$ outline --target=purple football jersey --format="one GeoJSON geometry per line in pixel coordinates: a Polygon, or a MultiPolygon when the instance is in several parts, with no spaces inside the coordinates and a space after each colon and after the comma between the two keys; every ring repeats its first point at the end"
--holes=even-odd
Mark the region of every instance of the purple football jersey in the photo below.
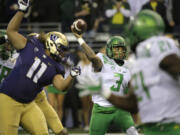
{"type": "Polygon", "coordinates": [[[29,38],[26,47],[19,51],[20,54],[16,62],[16,64],[14,68],[8,76],[1,84],[0,87],[0,93],[2,93],[6,94],[14,99],[19,102],[26,103],[31,102],[42,89],[43,87],[52,83],[53,77],[57,74],[62,74],[64,77],[64,71],[65,73],[64,67],[62,64],[58,63],[51,58],[45,54],[44,46],[37,38],[33,37],[29,38]]]}

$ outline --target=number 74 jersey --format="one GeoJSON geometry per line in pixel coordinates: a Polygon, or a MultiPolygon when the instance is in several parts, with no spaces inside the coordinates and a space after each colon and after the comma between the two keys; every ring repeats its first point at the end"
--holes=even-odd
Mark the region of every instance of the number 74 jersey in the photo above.
{"type": "Polygon", "coordinates": [[[143,123],[147,123],[163,121],[171,122],[173,121],[180,122],[180,85],[178,81],[166,72],[160,68],[160,62],[167,56],[172,54],[176,54],[180,56],[180,52],[173,39],[161,36],[157,37],[153,37],[147,40],[140,43],[137,48],[137,57],[133,59],[132,56],[129,60],[131,64],[130,69],[132,76],[131,85],[133,86],[135,93],[138,98],[138,105],[141,119],[143,123]]]}

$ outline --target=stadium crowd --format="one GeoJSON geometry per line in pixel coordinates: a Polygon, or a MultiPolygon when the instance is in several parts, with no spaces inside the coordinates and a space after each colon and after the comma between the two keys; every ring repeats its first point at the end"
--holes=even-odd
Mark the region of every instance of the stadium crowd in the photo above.
{"type": "MultiPolygon", "coordinates": [[[[179,32],[180,19],[179,18],[179,9],[177,5],[179,5],[179,0],[135,0],[137,1],[129,0],[52,0],[54,1],[49,0],[41,1],[32,0],[32,4],[25,16],[23,21],[27,23],[31,23],[36,22],[40,23],[43,22],[57,22],[61,23],[62,27],[62,32],[71,32],[70,27],[74,20],[78,18],[83,18],[88,24],[88,28],[89,36],[95,36],[95,32],[110,32],[111,34],[122,33],[124,28],[131,17],[137,14],[140,10],[145,9],[150,9],[154,11],[159,13],[163,18],[165,22],[166,26],[166,32],[179,32]]],[[[8,23],[17,10],[18,9],[17,0],[0,0],[0,17],[1,15],[0,23],[8,23]]]]}

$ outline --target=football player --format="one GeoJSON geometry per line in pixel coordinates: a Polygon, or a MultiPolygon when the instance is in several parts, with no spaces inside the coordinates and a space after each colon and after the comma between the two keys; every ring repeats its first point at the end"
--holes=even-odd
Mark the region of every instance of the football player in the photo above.
{"type": "MultiPolygon", "coordinates": [[[[17,135],[18,131],[19,123],[23,123],[21,124],[28,129],[30,128],[29,133],[39,135],[44,135],[48,134],[48,130],[47,126],[46,121],[42,112],[35,102],[33,101],[39,92],[41,92],[42,88],[47,85],[52,84],[59,90],[63,90],[66,89],[75,76],[79,75],[81,69],[77,68],[73,68],[70,75],[65,79],[63,78],[64,73],[64,69],[63,65],[58,63],[64,57],[64,53],[68,48],[68,42],[66,36],[61,33],[57,32],[50,32],[46,34],[41,33],[37,39],[33,37],[28,39],[18,32],[21,22],[24,16],[24,13],[27,9],[29,5],[29,1],[18,0],[19,9],[9,23],[7,29],[8,40],[12,43],[13,47],[18,50],[19,54],[15,66],[8,76],[4,79],[0,86],[0,102],[4,104],[0,104],[0,134],[5,135],[11,135],[9,134],[17,135]]],[[[58,134],[67,134],[62,132],[58,134]]]]}
{"type": "MultiPolygon", "coordinates": [[[[44,115],[46,119],[46,121],[48,125],[53,132],[53,133],[57,134],[61,132],[66,129],[64,129],[62,124],[58,117],[57,113],[56,112],[49,103],[46,96],[45,91],[42,91],[36,96],[35,101],[36,103],[40,108],[44,115]]],[[[0,43],[4,45],[1,45],[0,48],[0,83],[4,80],[13,68],[15,64],[16,60],[18,56],[18,53],[13,49],[11,44],[9,43],[7,39],[6,40],[2,40],[4,41],[0,43]]],[[[6,37],[6,32],[4,31],[0,31],[1,38],[6,37]]],[[[31,37],[29,36],[34,36],[38,37],[38,34],[36,33],[32,33],[27,36],[31,37]]],[[[65,132],[67,131],[64,131],[62,132],[65,132]]],[[[29,130],[28,128],[27,130],[29,130]]]]}
{"type": "Polygon", "coordinates": [[[102,88],[102,94],[107,91],[110,91],[105,96],[110,102],[119,107],[131,111],[139,109],[139,113],[143,124],[142,127],[145,135],[180,135],[180,85],[179,79],[180,75],[180,50],[178,46],[174,40],[163,35],[164,29],[164,23],[162,17],[155,12],[148,10],[144,10],[140,12],[130,24],[129,34],[132,39],[130,40],[135,42],[131,47],[135,54],[134,58],[130,58],[131,63],[130,66],[133,76],[132,74],[131,86],[134,91],[129,94],[128,96],[124,97],[113,95],[111,91],[105,88],[102,88]]]}
{"type": "MultiPolygon", "coordinates": [[[[74,25],[72,25],[71,28],[72,31],[84,52],[85,52],[88,58],[92,63],[95,72],[96,72],[94,76],[94,80],[99,76],[101,77],[104,85],[108,88],[115,94],[119,95],[123,95],[123,93],[125,90],[131,77],[130,74],[129,70],[123,66],[126,55],[127,50],[125,40],[120,36],[114,36],[110,38],[107,42],[106,47],[106,54],[101,53],[95,54],[93,50],[89,47],[83,39],[82,36],[74,31],[74,25]]],[[[138,135],[138,134],[134,126],[134,122],[132,118],[130,113],[122,109],[119,109],[115,107],[102,96],[99,94],[95,94],[92,96],[93,104],[94,102],[93,109],[90,124],[90,135],[104,135],[107,131],[109,126],[113,123],[120,127],[123,130],[129,135],[138,135]]],[[[83,81],[82,82],[86,81],[86,76],[85,79],[79,82],[83,81]]],[[[87,74],[87,76],[89,75],[91,74],[87,74]]]]}

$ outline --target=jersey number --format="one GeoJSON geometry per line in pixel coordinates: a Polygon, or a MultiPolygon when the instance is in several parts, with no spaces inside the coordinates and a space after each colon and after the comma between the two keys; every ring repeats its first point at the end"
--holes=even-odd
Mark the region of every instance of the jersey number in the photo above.
{"type": "Polygon", "coordinates": [[[33,78],[33,82],[36,83],[37,83],[39,79],[43,74],[47,68],[47,65],[45,63],[41,62],[41,60],[37,58],[38,59],[35,59],[34,63],[32,65],[26,75],[27,77],[31,79],[34,73],[40,65],[41,67],[40,68],[34,76],[33,78]]]}
{"type": "MultiPolygon", "coordinates": [[[[132,79],[135,83],[133,88],[135,89],[133,90],[137,90],[138,88],[138,79],[140,79],[140,82],[141,86],[145,92],[147,97],[150,98],[150,94],[148,89],[145,85],[144,83],[144,79],[143,72],[142,71],[138,72],[138,73],[133,75],[132,78],[132,79]]],[[[142,100],[142,97],[139,97],[139,100],[142,100]]]]}
{"type": "Polygon", "coordinates": [[[111,90],[114,91],[118,92],[120,89],[120,87],[122,83],[123,79],[123,75],[118,73],[117,74],[116,72],[115,77],[118,77],[120,79],[116,81],[116,84],[111,87],[111,90]]]}

